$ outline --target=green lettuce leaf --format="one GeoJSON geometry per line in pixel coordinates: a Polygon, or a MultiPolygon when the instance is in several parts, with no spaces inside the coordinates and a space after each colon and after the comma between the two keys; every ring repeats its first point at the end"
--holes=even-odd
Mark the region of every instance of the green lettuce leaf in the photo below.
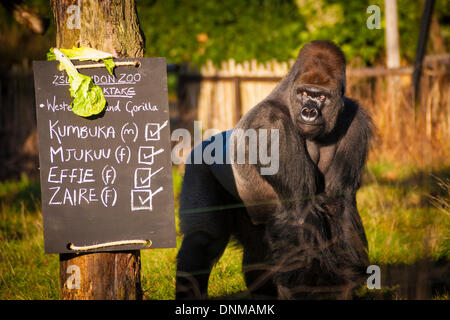
{"type": "MultiPolygon", "coordinates": [[[[72,60],[93,60],[98,61],[104,59],[113,58],[112,54],[91,48],[85,47],[76,48],[78,47],[74,47],[71,49],[59,49],[59,51],[72,60]]],[[[50,51],[47,55],[47,60],[54,60],[57,58],[51,48],[50,51]]]]}
{"type": "MultiPolygon", "coordinates": [[[[76,48],[78,47],[74,47],[71,49],[59,49],[59,51],[67,57],[72,60],[81,60],[79,61],[92,60],[97,61],[101,60],[104,62],[105,66],[110,74],[114,76],[113,71],[115,67],[115,63],[114,63],[112,54],[91,48],[85,47],[76,48]]],[[[51,61],[52,60],[56,60],[55,52],[54,54],[53,47],[47,54],[47,60],[51,61]]]]}
{"type": "Polygon", "coordinates": [[[110,74],[114,76],[113,71],[114,73],[115,64],[112,58],[106,58],[108,59],[103,59],[103,61],[105,65],[105,66],[110,74]]]}
{"type": "Polygon", "coordinates": [[[55,59],[59,61],[61,66],[65,69],[69,77],[70,93],[74,99],[71,104],[72,111],[76,114],[83,117],[87,117],[98,114],[103,111],[104,107],[107,105],[101,88],[94,83],[90,77],[79,73],[68,57],[63,54],[60,50],[54,48],[50,50],[55,54],[55,59]]]}

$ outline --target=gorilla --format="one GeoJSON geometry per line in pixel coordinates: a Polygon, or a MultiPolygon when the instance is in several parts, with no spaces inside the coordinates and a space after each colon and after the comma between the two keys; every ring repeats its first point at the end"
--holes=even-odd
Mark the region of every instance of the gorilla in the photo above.
{"type": "MultiPolygon", "coordinates": [[[[331,41],[314,41],[303,46],[293,66],[268,97],[247,112],[233,130],[221,133],[195,146],[187,160],[180,199],[180,226],[184,237],[177,258],[176,299],[207,298],[208,279],[213,265],[219,259],[231,237],[243,246],[243,270],[248,291],[253,298],[302,299],[350,299],[355,288],[363,281],[368,262],[367,241],[357,208],[356,197],[369,148],[373,125],[369,116],[356,101],[345,97],[346,78],[345,73],[346,64],[343,52],[331,41]],[[246,141],[245,132],[252,129],[260,135],[261,129],[276,131],[278,140],[268,142],[269,146],[277,142],[276,148],[270,150],[279,161],[279,168],[271,174],[261,174],[266,165],[260,161],[225,161],[236,154],[236,142],[246,141]],[[193,154],[203,151],[219,138],[224,140],[222,156],[223,161],[194,161],[193,154]]],[[[245,145],[244,151],[246,158],[251,156],[251,146],[245,145]]]]}

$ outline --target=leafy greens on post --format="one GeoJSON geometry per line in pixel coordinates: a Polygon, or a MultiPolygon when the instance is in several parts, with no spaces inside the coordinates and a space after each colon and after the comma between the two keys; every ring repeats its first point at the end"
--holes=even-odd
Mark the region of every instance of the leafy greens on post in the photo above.
{"type": "MultiPolygon", "coordinates": [[[[72,111],[76,114],[83,117],[87,117],[98,114],[106,107],[106,101],[102,90],[99,86],[95,85],[91,78],[91,77],[79,73],[68,57],[59,50],[53,47],[47,57],[51,61],[52,55],[60,62],[60,66],[65,69],[69,77],[70,93],[74,99],[71,104],[72,111]]],[[[83,56],[83,60],[90,59],[83,56]]]]}
{"type": "MultiPolygon", "coordinates": [[[[83,61],[88,60],[92,60],[96,61],[101,60],[104,62],[105,66],[111,75],[113,75],[113,70],[115,66],[112,54],[91,48],[87,47],[82,47],[78,48],[74,47],[71,49],[57,49],[60,51],[71,60],[78,60],[83,61]]],[[[54,60],[57,58],[51,48],[47,55],[47,60],[54,60]]]]}

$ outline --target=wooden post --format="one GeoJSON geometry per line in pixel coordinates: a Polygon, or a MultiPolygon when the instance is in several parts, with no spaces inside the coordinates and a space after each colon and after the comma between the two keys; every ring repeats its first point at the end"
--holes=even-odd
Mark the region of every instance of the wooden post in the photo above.
{"type": "Polygon", "coordinates": [[[399,38],[398,23],[397,4],[397,0],[385,0],[385,13],[386,25],[385,30],[386,44],[387,66],[389,68],[400,68],[400,57],[399,38]]]}
{"type": "MultiPolygon", "coordinates": [[[[400,49],[399,38],[398,23],[397,0],[384,0],[385,8],[385,17],[386,21],[385,32],[386,56],[387,56],[386,62],[388,69],[396,69],[400,67],[400,49]]],[[[401,135],[400,132],[402,128],[398,126],[397,114],[399,111],[399,106],[400,98],[399,100],[400,88],[400,77],[396,75],[392,76],[388,76],[387,80],[389,100],[388,109],[390,112],[390,127],[394,134],[393,138],[395,142],[398,142],[401,135]]]]}
{"type": "MultiPolygon", "coordinates": [[[[52,0],[51,5],[57,29],[56,44],[57,48],[71,48],[75,46],[86,46],[112,53],[116,57],[143,57],[144,47],[143,38],[140,32],[138,19],[134,0],[97,1],[93,0],[52,0]]],[[[79,254],[60,254],[60,283],[62,299],[142,299],[140,276],[140,250],[131,251],[79,254]]]]}
{"type": "Polygon", "coordinates": [[[426,50],[426,46],[429,34],[429,30],[431,22],[432,14],[434,6],[434,0],[426,0],[422,16],[419,36],[414,65],[413,82],[415,97],[417,99],[419,95],[419,88],[421,72],[423,58],[426,50]]]}
{"type": "Polygon", "coordinates": [[[239,76],[235,76],[234,78],[235,94],[235,118],[233,119],[234,123],[235,126],[240,119],[242,114],[242,106],[241,87],[241,79],[239,76]]]}

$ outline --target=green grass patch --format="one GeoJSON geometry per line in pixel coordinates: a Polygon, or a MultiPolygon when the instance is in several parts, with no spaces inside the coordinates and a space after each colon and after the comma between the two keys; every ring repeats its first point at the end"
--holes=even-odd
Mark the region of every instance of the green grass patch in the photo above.
{"type": "Polygon", "coordinates": [[[423,172],[411,167],[397,167],[391,164],[375,163],[377,164],[369,165],[364,178],[365,182],[357,194],[358,207],[364,226],[369,244],[369,256],[372,263],[378,264],[411,263],[424,258],[430,258],[436,261],[449,258],[450,212],[433,204],[433,198],[437,198],[445,203],[449,203],[449,195],[440,182],[450,179],[450,173],[447,167],[437,172],[423,172]],[[439,174],[443,179],[436,178],[439,174]]]}
{"type": "Polygon", "coordinates": [[[30,181],[26,176],[22,176],[21,180],[0,183],[0,299],[56,299],[60,298],[59,289],[59,258],[55,255],[44,255],[42,220],[40,205],[40,187],[38,182],[30,181]]]}
{"type": "MultiPolygon", "coordinates": [[[[424,259],[429,259],[438,263],[449,261],[450,249],[450,213],[448,209],[449,197],[448,189],[450,176],[450,168],[442,168],[437,171],[421,171],[414,167],[398,166],[388,163],[369,164],[364,177],[364,183],[357,195],[358,205],[369,244],[369,255],[371,263],[382,265],[412,265],[424,259]]],[[[59,299],[59,255],[44,255],[42,220],[39,183],[22,176],[20,180],[0,182],[0,299],[59,299]]],[[[173,174],[177,229],[177,249],[142,250],[142,287],[144,291],[144,299],[173,299],[175,287],[176,255],[182,240],[178,225],[179,195],[183,178],[181,172],[174,168],[173,174]]],[[[211,298],[231,297],[235,296],[244,297],[246,288],[242,270],[242,249],[231,242],[221,258],[214,267],[209,281],[209,294],[211,298]]],[[[362,288],[358,294],[358,298],[379,299],[401,299],[396,286],[385,286],[381,291],[375,292],[362,288]]],[[[448,293],[432,295],[433,299],[448,299],[448,293]]]]}

